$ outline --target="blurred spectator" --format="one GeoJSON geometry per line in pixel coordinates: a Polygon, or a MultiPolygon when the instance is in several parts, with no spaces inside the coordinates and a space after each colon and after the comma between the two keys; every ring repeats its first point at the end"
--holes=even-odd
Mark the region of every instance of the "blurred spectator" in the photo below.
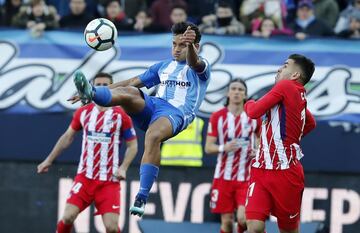
{"type": "Polygon", "coordinates": [[[337,0],[338,5],[339,7],[339,11],[342,11],[348,7],[353,1],[354,0],[337,0]]]}
{"type": "Polygon", "coordinates": [[[201,23],[201,20],[203,16],[216,13],[215,12],[215,2],[218,0],[188,0],[187,2],[188,6],[187,10],[188,14],[188,17],[190,21],[195,23],[197,24],[201,23]]]}
{"type": "MultiPolygon", "coordinates": [[[[57,9],[58,13],[61,17],[69,14],[70,12],[70,10],[69,5],[71,0],[46,0],[47,4],[55,6],[57,9]]],[[[101,2],[105,0],[85,0],[86,4],[86,11],[90,13],[91,14],[95,13],[97,10],[97,5],[101,2]]],[[[25,1],[27,0],[23,0],[25,1]]]]}
{"type": "Polygon", "coordinates": [[[12,21],[12,25],[17,27],[26,28],[30,30],[32,36],[37,37],[41,36],[44,30],[52,29],[58,27],[57,13],[56,8],[51,6],[47,6],[43,0],[32,0],[29,6],[25,6],[20,8],[19,13],[15,16],[14,16],[12,21]]]}
{"type": "Polygon", "coordinates": [[[285,20],[287,24],[292,23],[293,21],[296,17],[296,8],[297,4],[296,6],[297,1],[295,0],[284,0],[286,8],[286,13],[285,20]]]}
{"type": "Polygon", "coordinates": [[[338,36],[346,38],[356,39],[360,39],[360,11],[354,11],[350,16],[350,20],[349,27],[339,33],[338,32],[338,36]]]}
{"type": "Polygon", "coordinates": [[[132,19],[128,18],[127,17],[120,4],[119,0],[111,0],[109,1],[108,1],[105,7],[106,11],[106,18],[113,22],[117,29],[121,31],[122,30],[132,30],[133,26],[134,23],[132,19]]]}
{"type": "Polygon", "coordinates": [[[183,0],[156,0],[152,3],[151,8],[151,14],[154,24],[162,26],[168,30],[170,30],[172,25],[172,23],[170,17],[171,11],[173,6],[176,5],[181,5],[186,8],[187,8],[187,3],[183,0]]]}
{"type": "Polygon", "coordinates": [[[250,33],[254,23],[258,24],[261,19],[265,17],[271,17],[276,24],[281,30],[284,26],[284,24],[286,17],[286,6],[284,0],[244,0],[240,10],[240,19],[242,23],[244,23],[247,31],[250,33]]]}
{"type": "Polygon", "coordinates": [[[218,34],[220,35],[224,34],[235,35],[241,35],[245,33],[245,28],[242,23],[239,22],[234,15],[231,6],[225,2],[220,2],[216,9],[216,15],[211,14],[203,17],[201,26],[199,24],[199,30],[204,33],[214,34],[218,34]]]}
{"type": "Polygon", "coordinates": [[[134,25],[134,30],[140,32],[163,32],[167,31],[167,29],[159,25],[155,24],[147,11],[143,10],[141,11],[139,11],[135,18],[136,21],[134,25]]]}
{"type": "Polygon", "coordinates": [[[180,5],[174,5],[172,8],[170,15],[170,17],[172,24],[174,24],[182,22],[186,22],[187,20],[187,15],[186,8],[184,6],[180,5]]]}
{"type": "Polygon", "coordinates": [[[20,8],[22,5],[22,0],[6,0],[6,1],[3,8],[3,13],[4,25],[6,26],[10,26],[12,21],[12,18],[19,12],[20,8]]]}
{"type": "Polygon", "coordinates": [[[292,30],[288,29],[278,29],[275,23],[271,18],[267,17],[265,17],[257,28],[253,28],[252,35],[252,36],[257,37],[269,38],[270,36],[279,35],[293,35],[293,34],[292,30]]]}
{"type": "Polygon", "coordinates": [[[335,25],[338,18],[339,12],[339,8],[337,2],[334,0],[313,0],[314,6],[315,15],[317,19],[321,19],[323,22],[327,23],[329,27],[333,28],[335,25]]]}
{"type": "Polygon", "coordinates": [[[350,22],[350,17],[353,13],[354,12],[360,12],[360,0],[354,0],[352,5],[351,3],[346,9],[342,11],[338,20],[335,27],[334,31],[335,33],[339,33],[349,28],[350,22]]]}
{"type": "Polygon", "coordinates": [[[139,11],[144,10],[148,9],[147,8],[146,0],[125,0],[125,5],[124,7],[125,13],[127,16],[128,17],[134,19],[139,11]]]}
{"type": "Polygon", "coordinates": [[[85,0],[71,0],[69,5],[70,7],[70,14],[66,15],[60,19],[60,26],[63,28],[85,28],[88,23],[93,19],[93,15],[90,14],[86,12],[86,4],[85,0]]]}
{"type": "Polygon", "coordinates": [[[311,1],[309,0],[304,0],[299,2],[297,10],[297,17],[294,23],[290,25],[289,25],[295,33],[295,37],[300,40],[302,40],[308,37],[309,36],[329,36],[333,35],[333,31],[332,30],[329,26],[319,19],[316,18],[314,14],[314,7],[311,1]]]}

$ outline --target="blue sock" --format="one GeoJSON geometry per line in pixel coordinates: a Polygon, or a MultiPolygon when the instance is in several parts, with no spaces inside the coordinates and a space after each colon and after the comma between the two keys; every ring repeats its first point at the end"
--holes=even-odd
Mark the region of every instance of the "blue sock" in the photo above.
{"type": "Polygon", "coordinates": [[[109,88],[105,86],[97,86],[99,87],[94,87],[95,91],[94,98],[93,96],[93,101],[97,104],[101,106],[108,106],[112,99],[112,95],[109,88]]]}
{"type": "Polygon", "coordinates": [[[137,198],[139,198],[146,202],[149,195],[149,192],[152,186],[158,175],[159,169],[159,167],[149,163],[145,164],[142,164],[140,167],[140,189],[137,195],[137,198]]]}

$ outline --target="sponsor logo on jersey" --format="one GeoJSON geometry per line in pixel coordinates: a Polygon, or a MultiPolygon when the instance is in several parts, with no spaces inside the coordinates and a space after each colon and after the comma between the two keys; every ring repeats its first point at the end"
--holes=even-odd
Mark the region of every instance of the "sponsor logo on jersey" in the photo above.
{"type": "Polygon", "coordinates": [[[165,80],[161,82],[161,85],[165,85],[169,87],[175,87],[177,86],[182,88],[186,88],[191,87],[191,82],[187,81],[183,81],[171,80],[165,80]]]}

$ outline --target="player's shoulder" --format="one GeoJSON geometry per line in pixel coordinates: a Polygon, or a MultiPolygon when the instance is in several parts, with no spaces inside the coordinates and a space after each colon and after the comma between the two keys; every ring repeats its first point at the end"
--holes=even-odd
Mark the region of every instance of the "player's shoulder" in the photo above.
{"type": "Polygon", "coordinates": [[[213,112],[211,116],[214,118],[220,118],[222,116],[226,115],[228,111],[226,107],[224,107],[220,109],[214,112],[213,112]]]}
{"type": "Polygon", "coordinates": [[[175,60],[171,59],[167,59],[165,60],[164,60],[157,62],[157,64],[162,66],[166,66],[173,62],[175,60]]]}
{"type": "Polygon", "coordinates": [[[125,112],[122,107],[118,106],[114,106],[112,107],[111,107],[114,113],[125,114],[125,112]]]}
{"type": "Polygon", "coordinates": [[[85,105],[78,108],[77,111],[82,112],[86,110],[87,111],[91,110],[90,111],[95,107],[95,104],[94,103],[90,103],[90,104],[85,105]]]}
{"type": "Polygon", "coordinates": [[[128,115],[122,107],[118,106],[113,106],[112,108],[113,112],[121,115],[122,116],[128,116],[128,115]]]}

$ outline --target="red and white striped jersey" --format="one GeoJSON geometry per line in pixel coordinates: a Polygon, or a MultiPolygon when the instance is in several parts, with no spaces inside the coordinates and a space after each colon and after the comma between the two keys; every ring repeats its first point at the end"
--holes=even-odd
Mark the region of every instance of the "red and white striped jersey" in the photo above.
{"type": "Polygon", "coordinates": [[[119,165],[119,149],[122,139],[129,141],[136,139],[136,134],[132,124],[131,118],[119,107],[113,107],[109,108],[104,111],[100,111],[95,104],[89,104],[78,109],[74,114],[71,124],[72,128],[77,131],[83,129],[82,151],[77,173],[80,174],[84,173],[87,178],[102,181],[115,181],[113,175],[116,171],[119,165]]]}
{"type": "Polygon", "coordinates": [[[255,161],[252,167],[277,170],[278,169],[287,169],[298,162],[303,156],[299,143],[301,138],[315,127],[315,121],[311,113],[307,110],[306,93],[305,89],[301,83],[293,80],[282,80],[275,84],[273,88],[263,97],[257,101],[250,100],[245,104],[244,108],[250,117],[255,118],[262,117],[262,124],[260,142],[255,161]]]}
{"type": "Polygon", "coordinates": [[[214,178],[217,179],[245,181],[249,180],[250,170],[250,165],[251,161],[250,156],[251,151],[255,146],[256,138],[259,133],[261,123],[260,120],[254,120],[249,118],[245,112],[243,112],[239,115],[235,116],[225,108],[213,113],[210,118],[208,130],[208,136],[212,136],[218,138],[218,143],[224,145],[233,139],[237,139],[240,148],[237,151],[228,153],[224,152],[218,154],[216,167],[215,169],[214,178]]]}

